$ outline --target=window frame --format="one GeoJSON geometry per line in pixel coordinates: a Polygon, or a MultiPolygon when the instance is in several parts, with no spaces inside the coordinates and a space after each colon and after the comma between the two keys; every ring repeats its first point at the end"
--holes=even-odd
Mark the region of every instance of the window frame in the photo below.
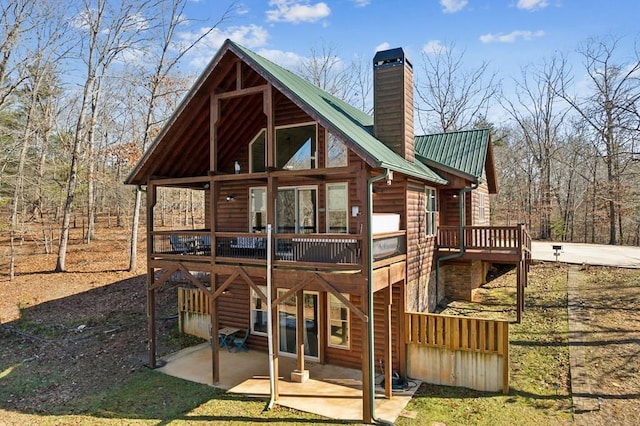
{"type": "Polygon", "coordinates": [[[266,128],[262,128],[254,137],[249,144],[249,173],[256,173],[265,172],[267,163],[266,152],[266,128]],[[257,170],[259,171],[254,170],[254,163],[253,144],[257,142],[261,135],[264,135],[264,142],[265,148],[263,154],[264,170],[257,170]]]}
{"type": "Polygon", "coordinates": [[[327,183],[325,186],[325,229],[326,233],[336,233],[343,234],[341,233],[349,234],[349,187],[348,182],[336,182],[334,183],[327,183]],[[345,192],[345,199],[346,205],[344,210],[346,222],[345,231],[343,232],[331,232],[330,229],[331,228],[330,223],[330,206],[329,187],[343,187],[345,192]]]}
{"type": "Polygon", "coordinates": [[[310,158],[311,163],[311,167],[307,169],[285,169],[283,165],[283,170],[310,170],[318,168],[318,163],[317,159],[318,155],[318,126],[317,122],[313,121],[309,122],[298,123],[286,125],[276,126],[274,130],[274,145],[275,157],[274,162],[276,167],[278,167],[278,150],[279,146],[278,141],[278,132],[279,130],[313,126],[314,128],[314,137],[311,155],[310,158]]]}
{"type": "Polygon", "coordinates": [[[425,236],[430,237],[437,235],[438,222],[437,218],[438,208],[438,204],[437,191],[435,188],[426,186],[425,189],[425,236]]]}
{"type": "Polygon", "coordinates": [[[485,217],[486,210],[485,209],[485,194],[479,191],[478,196],[478,219],[479,223],[483,224],[486,222],[485,217]]]}
{"type": "MultiPolygon", "coordinates": [[[[266,322],[267,314],[267,310],[266,301],[264,304],[264,309],[259,309],[255,308],[255,301],[259,298],[262,304],[262,300],[253,288],[251,288],[250,295],[250,333],[256,335],[263,336],[267,336],[268,334],[267,332],[257,331],[255,328],[255,323],[256,325],[254,314],[255,311],[263,312],[265,320],[266,322]]],[[[266,295],[267,287],[259,285],[260,290],[266,295]]]]}
{"type": "Polygon", "coordinates": [[[265,186],[258,186],[256,187],[249,187],[249,232],[254,233],[254,232],[261,233],[266,233],[267,211],[266,199],[267,187],[265,186]],[[254,231],[253,220],[253,216],[255,212],[254,209],[254,202],[253,191],[255,190],[263,190],[265,193],[265,198],[264,209],[260,211],[264,213],[265,229],[261,231],[254,231]]]}
{"type": "MultiPolygon", "coordinates": [[[[351,310],[339,299],[334,295],[327,292],[327,346],[331,348],[346,350],[350,350],[351,346],[351,310]],[[333,297],[340,305],[340,311],[346,308],[346,319],[341,318],[334,320],[342,323],[346,323],[347,337],[347,341],[346,345],[343,345],[332,343],[332,335],[331,331],[332,325],[332,314],[331,303],[333,297]]],[[[348,300],[350,300],[350,295],[348,294],[340,293],[348,300]]]]}
{"type": "Polygon", "coordinates": [[[325,145],[325,168],[342,167],[347,167],[349,164],[349,151],[347,146],[345,142],[336,135],[332,133],[325,129],[326,138],[325,145]],[[344,164],[330,164],[330,156],[329,154],[330,150],[330,141],[335,141],[342,145],[344,152],[344,164]]]}

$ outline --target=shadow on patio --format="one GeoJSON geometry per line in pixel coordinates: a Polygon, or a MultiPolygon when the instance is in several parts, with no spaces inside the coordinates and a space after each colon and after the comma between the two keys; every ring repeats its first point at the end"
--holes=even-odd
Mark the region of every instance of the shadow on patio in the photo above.
{"type": "MultiPolygon", "coordinates": [[[[296,367],[296,359],[279,356],[279,390],[280,396],[276,403],[283,406],[335,419],[349,421],[362,421],[362,374],[360,370],[350,369],[329,365],[324,365],[307,361],[304,366],[309,372],[309,379],[304,383],[297,383],[290,380],[290,374],[296,367]]],[[[247,352],[231,353],[221,349],[220,354],[220,382],[214,386],[235,393],[244,394],[251,397],[269,398],[269,373],[267,353],[254,350],[247,352]]],[[[162,358],[166,365],[157,370],[169,375],[196,382],[212,385],[211,360],[211,350],[207,342],[181,351],[162,358]]],[[[384,391],[380,386],[376,387],[375,413],[378,418],[391,422],[395,421],[418,388],[420,382],[411,382],[408,390],[394,393],[392,399],[384,399],[384,391]]]]}

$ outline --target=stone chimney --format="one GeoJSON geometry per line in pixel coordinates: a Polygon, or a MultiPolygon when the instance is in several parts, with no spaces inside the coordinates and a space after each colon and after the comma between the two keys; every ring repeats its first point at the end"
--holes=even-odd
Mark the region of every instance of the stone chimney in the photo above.
{"type": "Polygon", "coordinates": [[[374,90],[374,132],[377,138],[384,142],[391,149],[407,160],[413,162],[415,157],[414,152],[414,103],[413,94],[414,90],[412,65],[402,48],[396,48],[376,53],[373,60],[374,76],[373,84],[374,90]]]}

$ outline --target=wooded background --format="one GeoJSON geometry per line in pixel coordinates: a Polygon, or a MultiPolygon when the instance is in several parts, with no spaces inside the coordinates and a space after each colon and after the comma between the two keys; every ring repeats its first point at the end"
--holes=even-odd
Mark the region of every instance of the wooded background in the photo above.
{"type": "MultiPolygon", "coordinates": [[[[48,253],[58,253],[56,271],[64,271],[70,227],[83,227],[83,244],[91,244],[98,216],[102,226],[117,226],[132,235],[130,269],[135,269],[137,240],[143,198],[141,188],[124,186],[123,181],[196,78],[181,68],[183,56],[218,28],[223,28],[239,10],[234,3],[196,40],[186,44],[177,40],[176,30],[186,19],[183,13],[187,0],[4,0],[0,5],[0,212],[7,217],[2,229],[7,244],[2,252],[10,279],[14,276],[17,249],[27,236],[48,253]]],[[[488,64],[466,63],[464,50],[452,44],[414,59],[417,134],[485,127],[491,128],[500,192],[491,200],[492,225],[526,223],[534,238],[579,242],[640,245],[640,57],[638,48],[623,50],[620,36],[607,34],[587,38],[572,52],[550,52],[548,57],[536,58],[517,75],[502,75],[488,64]],[[579,58],[580,69],[571,69],[569,59],[579,58]]],[[[313,46],[294,72],[366,111],[371,112],[371,60],[368,56],[344,62],[335,46],[313,46]]],[[[178,190],[162,194],[161,215],[167,224],[189,228],[202,211],[202,202],[178,190]]]]}

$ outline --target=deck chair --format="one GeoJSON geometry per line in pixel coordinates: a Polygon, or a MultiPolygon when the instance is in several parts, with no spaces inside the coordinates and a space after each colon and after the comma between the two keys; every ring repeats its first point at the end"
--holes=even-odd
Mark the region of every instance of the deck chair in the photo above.
{"type": "Polygon", "coordinates": [[[250,330],[251,329],[247,328],[243,337],[235,337],[233,340],[233,348],[231,348],[231,344],[229,350],[233,349],[233,352],[237,352],[241,350],[244,352],[248,351],[247,345],[246,347],[246,342],[250,334],[250,330]]]}
{"type": "Polygon", "coordinates": [[[186,253],[188,250],[188,248],[183,239],[178,235],[173,234],[169,236],[171,247],[173,253],[182,254],[186,253]]]}

